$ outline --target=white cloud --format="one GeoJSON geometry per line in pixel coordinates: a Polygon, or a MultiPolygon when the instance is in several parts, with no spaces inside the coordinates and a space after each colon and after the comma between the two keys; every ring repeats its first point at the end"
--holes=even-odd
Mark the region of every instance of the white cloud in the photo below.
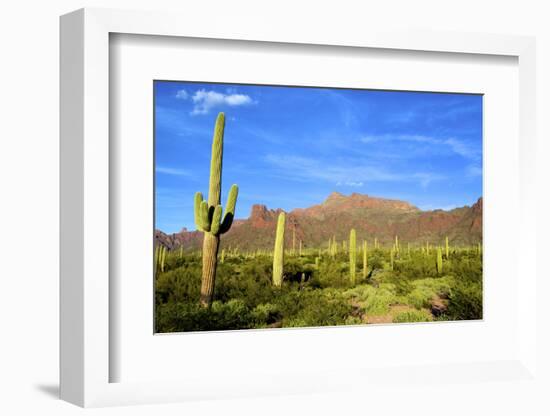
{"type": "Polygon", "coordinates": [[[178,91],[177,90],[176,97],[177,99],[181,99],[186,100],[189,96],[189,95],[186,90],[182,89],[178,91]]]}
{"type": "Polygon", "coordinates": [[[181,176],[190,176],[190,172],[181,169],[173,168],[168,167],[156,166],[155,170],[156,172],[157,173],[170,175],[181,176]]]}
{"type": "Polygon", "coordinates": [[[226,94],[211,90],[209,91],[202,89],[195,92],[191,98],[194,104],[193,110],[191,112],[192,115],[196,115],[207,114],[212,108],[224,105],[233,106],[240,106],[252,104],[254,102],[250,96],[243,94],[234,93],[226,94]]]}
{"type": "Polygon", "coordinates": [[[175,96],[177,99],[186,100],[191,99],[194,105],[194,106],[190,114],[195,115],[207,114],[212,108],[224,105],[231,106],[239,106],[252,104],[256,102],[248,95],[236,93],[234,88],[228,88],[225,93],[221,93],[212,90],[208,91],[204,89],[196,91],[192,96],[185,89],[178,90],[175,96]]]}
{"type": "Polygon", "coordinates": [[[337,182],[336,185],[339,186],[357,187],[361,187],[365,184],[363,182],[359,182],[347,181],[345,182],[337,182]]]}

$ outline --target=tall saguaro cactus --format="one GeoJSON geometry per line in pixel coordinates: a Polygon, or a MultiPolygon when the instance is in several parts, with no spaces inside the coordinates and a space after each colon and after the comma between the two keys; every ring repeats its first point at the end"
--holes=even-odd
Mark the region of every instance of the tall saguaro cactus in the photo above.
{"type": "Polygon", "coordinates": [[[357,257],[356,248],[356,232],[355,228],[350,230],[349,245],[349,256],[350,260],[349,264],[350,268],[350,278],[353,285],[356,281],[356,261],[357,257]]]}
{"type": "Polygon", "coordinates": [[[197,229],[204,232],[202,259],[202,278],[200,303],[204,306],[210,306],[213,297],[220,235],[228,231],[232,225],[238,193],[238,186],[234,184],[230,188],[224,216],[221,204],[221,184],[223,153],[223,142],[225,122],[224,113],[219,113],[216,122],[213,136],[210,173],[208,201],[204,201],[202,193],[198,191],[195,195],[194,205],[195,221],[197,229]]]}
{"type": "Polygon", "coordinates": [[[449,240],[447,235],[445,238],[445,256],[448,261],[449,258],[449,240]]]}
{"type": "Polygon", "coordinates": [[[284,243],[285,221],[285,213],[281,212],[278,217],[274,250],[273,259],[273,270],[272,281],[274,286],[278,287],[282,287],[283,275],[284,253],[284,243]]]}

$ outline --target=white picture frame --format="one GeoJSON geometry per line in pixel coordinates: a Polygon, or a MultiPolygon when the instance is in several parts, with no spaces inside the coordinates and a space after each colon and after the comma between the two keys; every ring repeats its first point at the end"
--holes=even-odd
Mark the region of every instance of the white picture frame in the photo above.
{"type": "MultiPolygon", "coordinates": [[[[535,250],[528,250],[529,242],[536,241],[535,192],[535,58],[535,42],[533,38],[516,36],[458,33],[403,32],[377,29],[328,31],[314,26],[306,32],[297,27],[286,27],[284,31],[276,25],[247,23],[244,18],[241,33],[235,33],[233,23],[215,15],[208,26],[175,14],[99,9],[83,9],[64,16],[61,20],[61,296],[60,320],[61,398],[83,407],[193,400],[220,397],[245,397],[257,395],[333,391],[351,388],[358,379],[350,376],[348,368],[334,369],[324,378],[315,373],[289,373],[271,374],[269,380],[242,380],[236,383],[230,375],[220,374],[217,381],[196,377],[175,381],[111,382],[110,367],[117,358],[110,348],[110,274],[109,242],[110,214],[110,190],[109,125],[109,34],[124,34],[234,40],[252,42],[278,42],[282,44],[329,45],[336,47],[373,48],[459,54],[503,55],[517,58],[519,69],[519,201],[518,270],[523,270],[522,284],[517,293],[517,304],[519,317],[536,313],[536,285],[535,250]]],[[[536,323],[526,318],[519,327],[517,352],[507,360],[423,365],[402,372],[390,368],[369,369],[368,374],[361,374],[362,383],[369,383],[368,379],[386,379],[388,374],[409,375],[423,383],[444,369],[458,379],[475,383],[487,378],[513,380],[536,379],[536,323]]]]}

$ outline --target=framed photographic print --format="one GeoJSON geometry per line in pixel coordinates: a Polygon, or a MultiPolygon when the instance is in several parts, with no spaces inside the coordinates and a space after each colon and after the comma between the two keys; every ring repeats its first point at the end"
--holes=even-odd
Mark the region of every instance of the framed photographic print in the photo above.
{"type": "Polygon", "coordinates": [[[325,326],[482,319],[482,95],[465,94],[161,81],[154,81],[155,118],[155,332],[165,332],[325,326]],[[193,190],[199,186],[209,191],[207,196],[193,190]],[[228,199],[223,207],[221,195],[228,199]]]}
{"type": "Polygon", "coordinates": [[[327,33],[320,27],[305,34],[297,27],[282,32],[274,26],[251,26],[247,36],[236,35],[222,18],[208,30],[198,22],[182,27],[177,15],[86,9],[62,17],[61,24],[61,241],[61,396],[67,401],[86,406],[325,392],[367,387],[374,391],[399,378],[402,389],[437,378],[442,382],[520,381],[530,379],[535,368],[536,324],[524,318],[534,311],[536,272],[529,244],[535,238],[530,181],[534,171],[534,42],[530,38],[468,34],[367,31],[327,33]]]}

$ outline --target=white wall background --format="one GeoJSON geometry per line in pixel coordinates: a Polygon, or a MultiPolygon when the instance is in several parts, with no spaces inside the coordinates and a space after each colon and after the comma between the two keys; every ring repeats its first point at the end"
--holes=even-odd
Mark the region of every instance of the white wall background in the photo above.
{"type": "MultiPolygon", "coordinates": [[[[56,399],[58,386],[58,63],[58,16],[81,7],[107,7],[182,11],[191,19],[217,13],[232,15],[246,13],[250,18],[273,19],[281,22],[281,31],[288,24],[301,24],[306,31],[311,21],[329,26],[335,21],[345,21],[347,25],[365,26],[372,22],[386,21],[392,25],[450,30],[533,35],[538,36],[538,50],[539,210],[539,259],[544,260],[548,245],[543,236],[549,234],[548,193],[549,166],[550,112],[550,32],[548,2],[544,0],[469,0],[453,1],[433,0],[353,1],[349,0],[317,1],[280,0],[269,2],[239,0],[186,2],[165,0],[89,0],[85,2],[64,0],[14,0],[3,2],[0,11],[0,174],[2,196],[0,207],[0,414],[75,414],[83,411],[56,399]]],[[[544,399],[545,392],[499,382],[483,390],[463,383],[443,390],[436,383],[430,392],[414,390],[396,397],[389,385],[386,394],[370,397],[368,390],[361,396],[343,394],[239,400],[93,410],[101,415],[144,414],[159,412],[166,414],[315,414],[375,413],[382,414],[409,413],[412,408],[428,413],[459,414],[548,414],[550,406],[544,399]]],[[[546,378],[549,374],[549,331],[543,332],[542,327],[549,328],[549,306],[539,301],[541,352],[539,359],[546,378]]],[[[539,286],[539,294],[550,293],[550,285],[544,279],[539,286]]]]}

